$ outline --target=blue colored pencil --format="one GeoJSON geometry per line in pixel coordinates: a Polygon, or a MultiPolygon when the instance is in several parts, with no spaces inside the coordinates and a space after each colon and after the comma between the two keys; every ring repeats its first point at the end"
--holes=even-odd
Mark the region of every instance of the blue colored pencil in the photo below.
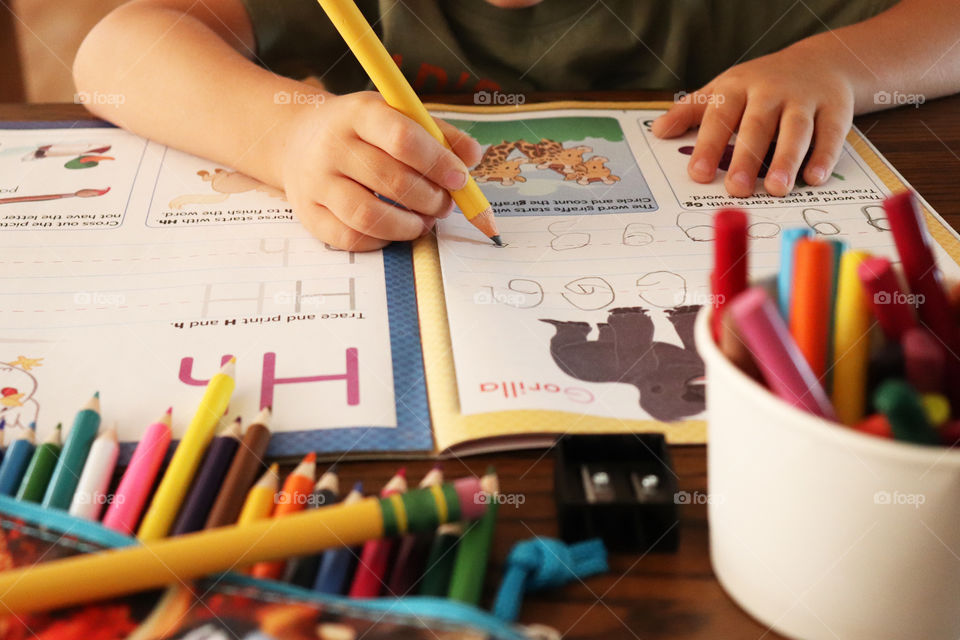
{"type": "Polygon", "coordinates": [[[789,322],[793,274],[794,253],[795,245],[801,239],[813,236],[812,230],[805,228],[789,228],[783,230],[781,236],[781,259],[777,282],[777,288],[778,304],[782,317],[789,322]]]}
{"type": "Polygon", "coordinates": [[[0,466],[0,495],[14,496],[16,493],[35,450],[34,434],[32,430],[21,427],[8,448],[0,466]]]}
{"type": "MultiPolygon", "coordinates": [[[[316,592],[334,595],[344,595],[349,588],[354,568],[358,558],[359,550],[347,547],[327,550],[322,555],[313,588],[316,592]]],[[[342,504],[349,504],[363,499],[362,483],[358,482],[344,500],[342,504]]]]}
{"type": "Polygon", "coordinates": [[[100,414],[99,393],[97,392],[77,414],[69,433],[66,438],[57,463],[43,499],[42,506],[49,508],[69,509],[74,494],[87,457],[94,440],[97,436],[101,419],[100,414]]]}

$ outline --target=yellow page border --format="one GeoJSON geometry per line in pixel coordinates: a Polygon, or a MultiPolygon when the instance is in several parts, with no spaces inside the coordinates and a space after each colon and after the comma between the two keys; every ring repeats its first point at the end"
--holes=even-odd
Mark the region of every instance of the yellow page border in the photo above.
{"type": "MultiPolygon", "coordinates": [[[[414,270],[427,391],[435,442],[438,451],[443,452],[457,445],[481,439],[538,434],[650,432],[662,432],[671,444],[701,444],[706,442],[706,421],[692,420],[669,423],[652,420],[625,420],[557,411],[535,410],[515,410],[473,415],[461,414],[436,236],[430,235],[415,242],[413,248],[414,270]]],[[[585,102],[565,101],[531,104],[519,106],[483,107],[456,105],[428,104],[430,110],[475,114],[540,112],[573,109],[619,110],[666,109],[672,102],[585,102]]],[[[892,192],[906,187],[905,183],[883,160],[857,131],[852,130],[846,140],[892,192]]],[[[960,240],[924,208],[927,223],[932,235],[955,261],[960,257],[960,240]]]]}

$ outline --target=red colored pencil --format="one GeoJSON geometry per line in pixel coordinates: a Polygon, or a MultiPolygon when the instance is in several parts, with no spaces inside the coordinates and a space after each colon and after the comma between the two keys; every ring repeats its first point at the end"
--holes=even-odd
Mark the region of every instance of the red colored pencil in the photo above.
{"type": "Polygon", "coordinates": [[[917,325],[916,315],[900,285],[891,263],[888,259],[881,257],[871,257],[864,260],[858,267],[858,274],[868,295],[868,301],[886,337],[893,341],[900,341],[904,333],[917,325]]]}
{"type": "Polygon", "coordinates": [[[712,327],[714,339],[719,342],[723,308],[737,295],[747,288],[747,270],[748,264],[747,241],[747,216],[744,211],[737,209],[724,209],[717,212],[714,218],[715,241],[714,252],[714,266],[711,278],[713,301],[712,327]]]}
{"type": "MultiPolygon", "coordinates": [[[[348,595],[354,598],[370,598],[379,596],[384,587],[387,574],[396,546],[396,539],[388,538],[368,541],[364,544],[348,595]]],[[[379,495],[383,497],[406,492],[407,488],[406,473],[405,469],[401,467],[384,487],[379,495]]]]}

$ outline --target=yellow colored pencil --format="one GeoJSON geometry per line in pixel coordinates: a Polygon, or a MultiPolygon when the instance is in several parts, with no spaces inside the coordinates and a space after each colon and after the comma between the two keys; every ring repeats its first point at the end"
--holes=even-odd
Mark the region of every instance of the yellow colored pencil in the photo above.
{"type": "Polygon", "coordinates": [[[469,477],[450,483],[383,498],[366,498],[353,503],[301,511],[282,518],[261,519],[244,525],[227,526],[100,552],[88,553],[0,572],[0,615],[56,609],[67,606],[165,586],[226,570],[236,565],[310,554],[334,547],[357,545],[371,539],[433,530],[441,523],[458,520],[472,520],[482,515],[490,498],[478,479],[469,477]]]}
{"type": "Polygon", "coordinates": [[[188,490],[205,451],[213,437],[219,420],[224,414],[235,386],[235,358],[231,358],[209,382],[195,414],[177,447],[138,531],[138,537],[142,542],[166,537],[176,517],[182,501],[188,490]]]}
{"type": "MultiPolygon", "coordinates": [[[[436,139],[450,149],[449,144],[438,126],[356,5],[353,0],[318,0],[320,4],[378,90],[389,105],[415,121],[436,139]]],[[[468,174],[467,184],[461,189],[451,192],[451,196],[466,218],[471,223],[499,246],[503,244],[496,226],[492,207],[473,178],[468,174]]]]}
{"type": "Polygon", "coordinates": [[[864,417],[866,407],[867,375],[870,343],[868,334],[871,326],[871,313],[866,292],[858,275],[859,265],[870,256],[867,252],[850,250],[841,257],[835,308],[833,348],[834,360],[832,374],[833,385],[832,399],[839,421],[847,425],[854,425],[864,417]]]}
{"type": "Polygon", "coordinates": [[[244,525],[262,519],[270,517],[276,501],[276,493],[279,485],[278,464],[274,463],[248,492],[237,522],[238,525],[244,525]]]}

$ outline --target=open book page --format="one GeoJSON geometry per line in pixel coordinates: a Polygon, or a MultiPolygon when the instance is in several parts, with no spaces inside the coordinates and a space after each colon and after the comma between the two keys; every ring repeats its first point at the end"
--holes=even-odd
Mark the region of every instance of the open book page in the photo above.
{"type": "MultiPolygon", "coordinates": [[[[820,188],[799,184],[786,199],[767,196],[758,180],[758,195],[748,199],[729,198],[723,187],[723,164],[713,184],[700,185],[687,178],[686,166],[696,133],[671,140],[655,139],[648,126],[663,111],[647,109],[571,109],[533,104],[521,110],[479,113],[470,109],[435,112],[477,137],[487,151],[474,175],[493,206],[506,248],[494,247],[461,216],[454,215],[438,224],[439,265],[442,271],[446,324],[422,319],[431,404],[438,402],[432,388],[438,378],[456,400],[434,405],[435,432],[441,449],[469,439],[537,432],[664,430],[672,442],[703,442],[703,366],[693,345],[693,319],[700,305],[710,304],[709,274],[712,266],[712,212],[725,205],[746,208],[750,214],[751,275],[758,278],[777,272],[781,230],[797,226],[894,259],[896,255],[881,205],[884,196],[905,186],[854,130],[831,179],[820,188]],[[428,334],[449,349],[430,351],[428,334]]],[[[935,237],[957,256],[957,238],[938,218],[930,218],[935,237]]],[[[956,276],[960,270],[941,247],[937,249],[946,274],[956,276]]]]}
{"type": "MultiPolygon", "coordinates": [[[[0,128],[0,363],[0,414],[9,426],[37,421],[40,438],[60,420],[66,425],[95,389],[100,391],[105,425],[116,424],[122,441],[132,442],[171,404],[174,408],[174,435],[180,437],[208,380],[228,356],[237,356],[237,386],[228,415],[251,419],[263,405],[274,409],[272,453],[294,455],[318,448],[331,450],[430,449],[432,445],[424,402],[411,395],[397,404],[396,365],[390,330],[416,336],[415,308],[402,316],[403,300],[413,299],[409,247],[359,254],[331,250],[300,226],[282,192],[218,164],[176,151],[117,129],[87,124],[49,123],[43,128],[0,128]],[[388,317],[388,292],[400,299],[396,317],[388,317]]],[[[409,361],[419,368],[419,353],[406,352],[409,361]]]]}

